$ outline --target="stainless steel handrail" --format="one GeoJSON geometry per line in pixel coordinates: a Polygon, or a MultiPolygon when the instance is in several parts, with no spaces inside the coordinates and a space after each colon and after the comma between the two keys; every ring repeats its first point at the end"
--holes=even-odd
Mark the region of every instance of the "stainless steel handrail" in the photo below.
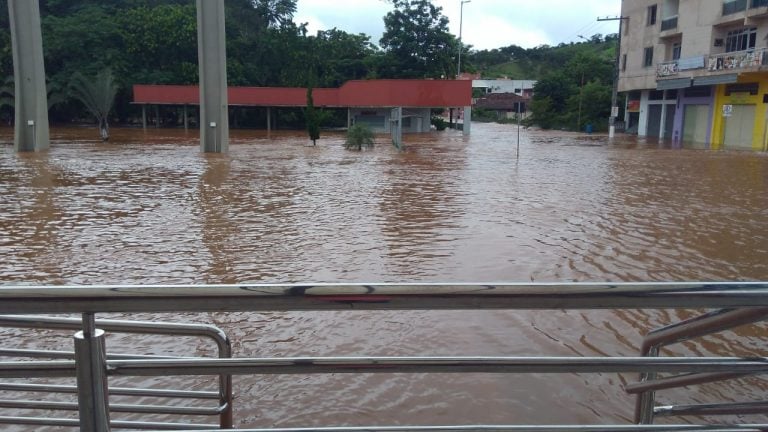
{"type": "Polygon", "coordinates": [[[117,312],[246,312],[328,310],[467,310],[490,309],[522,310],[537,309],[616,309],[639,308],[741,308],[768,307],[768,282],[740,282],[736,283],[678,283],[554,284],[380,284],[358,285],[347,284],[281,285],[160,286],[134,286],[56,287],[10,286],[0,287],[0,313],[94,313],[117,312]]]}
{"type": "MultiPolygon", "coordinates": [[[[219,358],[231,358],[232,354],[231,342],[225,333],[217,327],[205,324],[166,323],[158,322],[133,321],[100,319],[96,322],[100,329],[117,333],[200,337],[211,340],[216,344],[219,358]]],[[[80,330],[82,326],[82,320],[69,318],[16,315],[0,315],[0,327],[65,330],[74,331],[80,330]]],[[[231,428],[233,424],[233,400],[231,375],[220,374],[218,395],[219,405],[215,410],[209,409],[203,415],[219,415],[221,428],[231,428]]],[[[9,350],[0,350],[0,354],[12,356],[18,356],[56,358],[74,358],[75,352],[31,350],[9,350]]],[[[202,392],[163,391],[162,393],[148,389],[138,390],[136,395],[173,397],[171,394],[187,394],[181,398],[193,398],[193,394],[203,395],[205,399],[211,398],[202,392]]],[[[107,358],[116,359],[157,359],[170,357],[125,355],[113,354],[107,358]]],[[[15,405],[12,401],[0,401],[0,404],[8,402],[4,405],[15,405]]],[[[115,395],[119,394],[110,389],[110,393],[115,395]]]]}
{"type": "MultiPolygon", "coordinates": [[[[231,432],[465,432],[469,431],[474,432],[665,432],[676,431],[717,432],[765,432],[768,428],[768,424],[757,424],[748,426],[734,425],[614,425],[610,426],[600,425],[586,425],[582,426],[564,425],[491,426],[485,425],[461,426],[432,426],[410,427],[339,427],[317,428],[245,429],[239,429],[231,432]]],[[[206,432],[216,432],[214,429],[206,432]]]]}
{"type": "MultiPolygon", "coordinates": [[[[724,309],[712,311],[698,316],[651,331],[645,336],[641,348],[641,355],[645,357],[658,357],[660,352],[663,347],[726,330],[743,325],[751,324],[768,318],[768,308],[751,308],[749,309],[724,309]]],[[[697,384],[701,384],[743,377],[750,373],[734,373],[734,371],[726,371],[719,373],[694,374],[662,379],[657,379],[656,373],[641,374],[639,383],[627,387],[627,392],[631,394],[639,394],[636,400],[635,421],[641,424],[652,424],[654,415],[655,390],[667,389],[697,384]]]]}
{"type": "MultiPolygon", "coordinates": [[[[0,312],[30,313],[49,312],[84,314],[84,322],[89,314],[108,312],[300,311],[309,310],[483,310],[665,308],[768,308],[768,282],[745,283],[585,284],[510,284],[488,285],[472,284],[276,285],[47,287],[0,287],[0,312]]],[[[549,358],[489,358],[427,358],[351,358],[241,359],[103,360],[103,366],[109,375],[145,376],[166,375],[182,375],[326,373],[409,373],[438,372],[461,373],[534,373],[609,372],[739,373],[752,374],[768,372],[768,358],[549,358]]],[[[78,362],[52,361],[46,362],[0,363],[0,376],[72,376],[78,362]]],[[[553,427],[499,426],[505,430],[764,430],[761,425],[659,427],[639,425],[630,427],[612,426],[573,426],[553,427]]],[[[313,430],[430,430],[426,428],[313,428],[313,430]]],[[[445,427],[431,430],[485,430],[471,425],[468,429],[445,427]]]]}

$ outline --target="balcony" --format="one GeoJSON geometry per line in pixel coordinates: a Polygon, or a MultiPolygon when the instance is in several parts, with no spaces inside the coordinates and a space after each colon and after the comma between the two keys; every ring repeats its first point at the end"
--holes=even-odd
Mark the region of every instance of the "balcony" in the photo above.
{"type": "Polygon", "coordinates": [[[707,63],[707,70],[711,72],[753,69],[768,65],[768,56],[765,49],[752,50],[733,52],[709,56],[707,63]]]}
{"type": "Polygon", "coordinates": [[[750,8],[747,12],[747,18],[752,19],[762,19],[768,17],[768,0],[750,0],[750,8]]]}
{"type": "Polygon", "coordinates": [[[676,29],[678,25],[678,16],[672,16],[674,17],[669,17],[662,20],[661,25],[661,31],[663,32],[671,30],[676,29]]]}
{"type": "Polygon", "coordinates": [[[725,16],[733,14],[747,10],[747,0],[725,0],[723,4],[723,16],[725,16]]]}
{"type": "Polygon", "coordinates": [[[678,76],[680,70],[679,67],[679,63],[678,59],[673,61],[664,62],[657,64],[657,73],[656,71],[657,78],[665,78],[674,76],[678,76]]]}

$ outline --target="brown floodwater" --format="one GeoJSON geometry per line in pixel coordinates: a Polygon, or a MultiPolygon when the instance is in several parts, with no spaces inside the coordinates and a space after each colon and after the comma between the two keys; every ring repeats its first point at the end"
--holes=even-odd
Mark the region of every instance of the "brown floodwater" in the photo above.
{"type": "MultiPolygon", "coordinates": [[[[326,132],[315,148],[298,132],[233,131],[229,156],[200,154],[195,131],[114,129],[110,143],[99,143],[93,129],[54,129],[51,151],[35,154],[14,154],[10,129],[0,130],[0,284],[172,284],[342,282],[458,282],[737,281],[768,280],[768,155],[762,153],[675,149],[652,141],[554,132],[522,131],[520,159],[515,158],[517,130],[514,126],[475,124],[470,139],[454,131],[406,137],[407,151],[397,152],[382,135],[375,149],[358,153],[342,149],[343,134],[326,132]]],[[[631,421],[634,400],[622,390],[631,375],[339,375],[235,378],[237,422],[242,427],[364,425],[622,423],[631,421]]],[[[636,355],[645,331],[693,315],[693,311],[627,311],[467,312],[319,312],[315,313],[136,315],[131,317],[213,323],[225,329],[233,340],[237,357],[356,355],[408,356],[429,355],[636,355]]],[[[750,326],[675,347],[668,355],[765,355],[765,326],[750,326]]],[[[768,384],[754,378],[659,393],[660,402],[695,403],[729,400],[763,400],[768,384]]],[[[192,355],[206,352],[202,344],[123,336],[109,340],[108,345],[148,354],[192,355]]],[[[20,338],[14,329],[0,332],[23,347],[68,348],[69,337],[20,338]]]]}

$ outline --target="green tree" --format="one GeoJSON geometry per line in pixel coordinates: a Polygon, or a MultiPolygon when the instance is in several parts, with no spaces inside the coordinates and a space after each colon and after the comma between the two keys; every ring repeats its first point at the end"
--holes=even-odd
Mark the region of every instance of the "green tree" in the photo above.
{"type": "Polygon", "coordinates": [[[73,97],[82,103],[87,110],[94,116],[97,121],[101,138],[104,142],[109,139],[109,128],[108,117],[113,107],[118,88],[111,70],[106,69],[99,72],[95,77],[89,78],[79,73],[75,74],[70,84],[70,90],[73,97]]]}
{"type": "Polygon", "coordinates": [[[368,149],[373,147],[375,143],[374,135],[370,128],[363,124],[355,124],[349,128],[345,142],[344,148],[348,150],[362,151],[363,148],[368,149]]]}
{"type": "Polygon", "coordinates": [[[317,109],[314,107],[313,90],[312,86],[309,86],[307,90],[307,105],[305,113],[308,134],[314,145],[316,145],[316,141],[320,138],[320,130],[321,116],[317,109]]]}
{"type": "Polygon", "coordinates": [[[449,20],[442,13],[442,8],[435,6],[430,0],[391,0],[395,8],[384,17],[385,31],[379,45],[385,50],[384,62],[380,62],[379,76],[386,78],[445,78],[454,76],[456,72],[454,64],[455,56],[458,52],[458,44],[454,36],[449,33],[448,28],[449,20]]]}
{"type": "Polygon", "coordinates": [[[141,6],[120,11],[116,17],[125,64],[131,66],[125,70],[121,70],[120,74],[129,80],[126,85],[135,83],[156,84],[187,84],[198,83],[197,44],[197,22],[195,4],[178,5],[162,4],[153,7],[141,6]]]}

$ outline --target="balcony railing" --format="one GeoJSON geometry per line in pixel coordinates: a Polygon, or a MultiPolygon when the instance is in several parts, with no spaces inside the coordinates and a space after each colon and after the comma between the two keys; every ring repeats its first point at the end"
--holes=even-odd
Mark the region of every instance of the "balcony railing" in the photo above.
{"type": "Polygon", "coordinates": [[[765,7],[768,6],[768,0],[751,0],[751,4],[750,7],[753,8],[765,7]]]}
{"type": "Polygon", "coordinates": [[[768,59],[766,55],[766,49],[759,49],[755,50],[751,50],[727,53],[709,56],[707,64],[707,70],[711,72],[726,70],[744,69],[758,67],[768,64],[768,59]]]}
{"type": "Polygon", "coordinates": [[[726,0],[723,5],[723,16],[724,16],[740,12],[745,11],[747,7],[747,0],[736,0],[730,1],[726,0]]]}
{"type": "Polygon", "coordinates": [[[678,16],[674,16],[672,17],[666,18],[662,20],[661,27],[661,31],[666,31],[674,29],[676,29],[678,25],[678,16]]]}
{"type": "Polygon", "coordinates": [[[768,49],[761,49],[733,52],[708,56],[700,56],[658,63],[656,72],[657,78],[664,78],[676,76],[682,71],[705,69],[710,72],[755,68],[764,66],[768,66],[768,49]]]}
{"type": "Polygon", "coordinates": [[[661,78],[678,75],[679,71],[679,62],[676,60],[672,61],[657,64],[657,77],[661,78]]]}

